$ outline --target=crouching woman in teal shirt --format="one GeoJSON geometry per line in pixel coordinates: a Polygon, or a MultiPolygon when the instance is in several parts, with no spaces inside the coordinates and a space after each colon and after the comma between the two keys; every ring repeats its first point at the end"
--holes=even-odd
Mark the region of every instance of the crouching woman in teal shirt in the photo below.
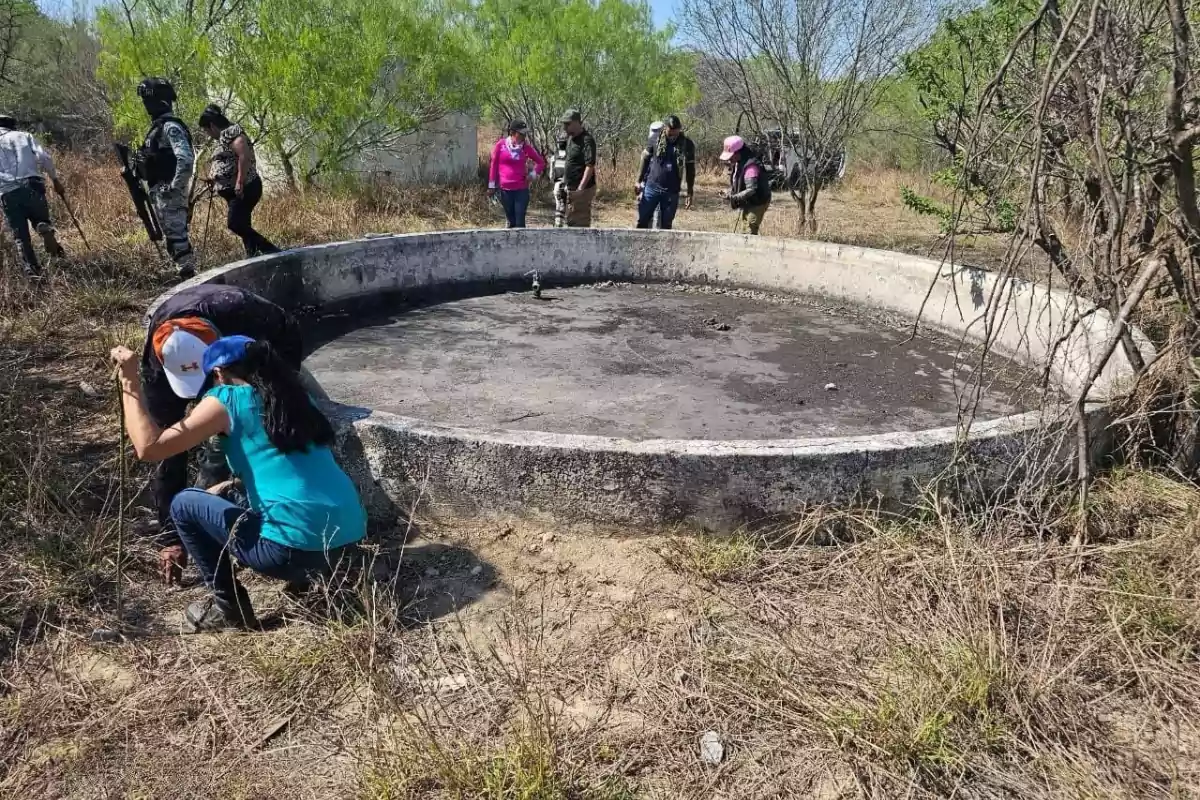
{"type": "Polygon", "coordinates": [[[159,461],[194,447],[214,435],[220,435],[231,472],[244,482],[250,508],[242,508],[209,491],[189,488],[176,496],[169,511],[186,549],[213,595],[210,599],[189,605],[184,618],[192,631],[254,626],[256,621],[247,593],[235,576],[230,558],[269,577],[286,581],[294,591],[302,588],[315,577],[329,574],[346,547],[365,537],[366,516],[354,484],[335,461],[329,447],[334,437],[332,427],[302,386],[299,375],[266,344],[240,335],[215,340],[204,352],[201,368],[208,378],[200,401],[183,421],[163,431],[156,426],[145,409],[140,393],[137,356],[125,347],[114,348],[111,355],[119,367],[123,406],[129,437],[140,460],[159,461]]]}

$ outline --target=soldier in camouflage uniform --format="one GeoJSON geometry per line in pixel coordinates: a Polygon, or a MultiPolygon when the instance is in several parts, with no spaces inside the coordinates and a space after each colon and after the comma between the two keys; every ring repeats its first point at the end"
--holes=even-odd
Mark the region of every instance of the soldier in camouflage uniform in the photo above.
{"type": "Polygon", "coordinates": [[[549,170],[553,183],[553,197],[555,206],[554,227],[559,228],[565,227],[568,208],[567,187],[565,179],[566,167],[566,156],[567,136],[564,130],[557,133],[555,152],[549,170]]]}
{"type": "Polygon", "coordinates": [[[195,274],[193,253],[188,236],[188,195],[194,160],[191,134],[185,123],[173,115],[173,104],[177,98],[173,86],[163,78],[149,78],[139,83],[138,92],[152,123],[139,154],[140,170],[149,187],[152,204],[164,236],[168,253],[178,267],[180,278],[190,278],[195,274]]]}

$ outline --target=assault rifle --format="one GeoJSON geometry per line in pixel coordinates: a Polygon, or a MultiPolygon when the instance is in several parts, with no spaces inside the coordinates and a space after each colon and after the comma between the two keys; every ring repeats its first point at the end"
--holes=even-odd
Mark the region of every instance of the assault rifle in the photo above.
{"type": "Polygon", "coordinates": [[[131,160],[130,150],[128,146],[120,143],[114,143],[114,150],[122,167],[121,176],[126,185],[138,215],[148,235],[149,239],[157,245],[163,238],[163,234],[142,179],[136,171],[131,160]]]}

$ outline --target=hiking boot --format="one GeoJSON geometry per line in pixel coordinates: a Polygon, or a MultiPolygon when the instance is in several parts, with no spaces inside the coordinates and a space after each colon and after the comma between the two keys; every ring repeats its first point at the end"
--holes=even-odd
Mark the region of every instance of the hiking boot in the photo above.
{"type": "Polygon", "coordinates": [[[189,604],[185,611],[184,627],[189,633],[216,632],[256,628],[258,624],[252,610],[247,607],[243,612],[233,608],[227,608],[216,602],[214,597],[209,598],[189,604]]]}
{"type": "Polygon", "coordinates": [[[57,240],[55,229],[50,225],[46,223],[41,223],[36,226],[37,233],[41,236],[46,252],[54,257],[65,257],[65,250],[57,240]]]}
{"type": "Polygon", "coordinates": [[[182,281],[193,278],[196,274],[194,266],[187,264],[181,264],[178,269],[178,278],[182,281]]]}

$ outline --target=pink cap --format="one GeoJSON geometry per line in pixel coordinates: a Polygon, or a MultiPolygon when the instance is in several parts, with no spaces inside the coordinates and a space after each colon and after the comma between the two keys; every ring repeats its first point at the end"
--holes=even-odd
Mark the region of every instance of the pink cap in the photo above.
{"type": "Polygon", "coordinates": [[[723,144],[723,151],[720,156],[720,160],[725,161],[729,161],[733,156],[737,152],[743,148],[745,144],[744,140],[739,135],[732,135],[725,138],[723,144]]]}

